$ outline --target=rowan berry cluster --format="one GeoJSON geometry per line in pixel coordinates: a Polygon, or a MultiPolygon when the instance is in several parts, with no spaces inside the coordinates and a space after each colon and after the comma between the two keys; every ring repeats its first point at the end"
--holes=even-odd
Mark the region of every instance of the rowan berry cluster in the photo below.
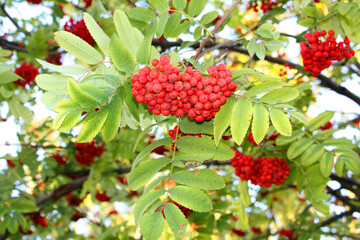
{"type": "Polygon", "coordinates": [[[12,160],[7,159],[6,161],[9,168],[15,167],[15,165],[12,160]]]}
{"type": "Polygon", "coordinates": [[[13,82],[15,84],[24,87],[27,85],[32,86],[36,77],[39,73],[38,69],[30,63],[23,63],[20,67],[16,68],[14,72],[22,78],[23,79],[19,79],[13,82]]]}
{"type": "Polygon", "coordinates": [[[261,228],[256,227],[252,226],[250,229],[253,233],[257,234],[261,234],[262,233],[261,228]]]}
{"type": "Polygon", "coordinates": [[[67,193],[66,200],[69,204],[71,206],[77,207],[85,200],[82,198],[78,198],[72,195],[72,193],[69,193],[68,195],[67,193]]]}
{"type": "Polygon", "coordinates": [[[290,230],[282,229],[279,231],[279,236],[285,236],[289,239],[291,240],[295,240],[296,238],[294,235],[294,230],[290,230]]]}
{"type": "Polygon", "coordinates": [[[37,212],[33,212],[35,213],[30,213],[29,215],[32,220],[35,224],[40,225],[43,227],[47,227],[48,225],[48,223],[44,215],[41,214],[37,212]]]}
{"type": "Polygon", "coordinates": [[[89,30],[87,28],[83,19],[79,21],[75,21],[72,17],[68,22],[66,22],[64,26],[64,30],[69,32],[79,37],[85,41],[90,45],[93,46],[95,42],[93,38],[90,34],[89,30]]]}
{"type": "Polygon", "coordinates": [[[92,2],[92,0],[84,0],[85,6],[85,8],[87,8],[91,6],[92,2]]]}
{"type": "Polygon", "coordinates": [[[29,3],[35,4],[39,4],[42,3],[42,0],[25,0],[29,3]]]}
{"type": "MultiPolygon", "coordinates": [[[[247,137],[248,141],[253,144],[253,145],[258,146],[258,143],[257,145],[253,137],[252,132],[250,132],[250,133],[247,137]]],[[[280,135],[279,133],[277,134],[273,133],[270,137],[265,140],[270,141],[275,141],[278,136],[280,135]]],[[[261,144],[262,144],[264,140],[260,143],[261,144]]]]}
{"type": "Polygon", "coordinates": [[[231,228],[231,232],[235,234],[240,237],[246,236],[244,235],[247,234],[243,231],[239,229],[233,228],[231,228]]]}
{"type": "Polygon", "coordinates": [[[61,54],[62,53],[56,52],[54,53],[48,53],[45,59],[45,61],[46,61],[52,64],[58,65],[62,65],[61,54]]]}
{"type": "Polygon", "coordinates": [[[235,169],[235,174],[243,181],[251,180],[252,184],[261,186],[262,187],[271,187],[272,184],[280,185],[283,184],[290,172],[287,162],[282,159],[278,159],[277,157],[272,158],[268,158],[262,157],[263,158],[258,158],[254,161],[252,157],[235,152],[235,156],[230,160],[232,165],[235,169]]]}
{"type": "Polygon", "coordinates": [[[304,36],[307,42],[300,42],[301,51],[300,53],[303,59],[304,70],[311,72],[313,76],[317,76],[324,69],[329,67],[334,59],[339,61],[345,58],[351,58],[356,53],[350,49],[350,41],[346,36],[344,40],[345,41],[337,43],[334,34],[335,34],[333,30],[327,31],[323,30],[321,31],[316,31],[314,34],[310,33],[305,33],[304,36]],[[329,37],[325,38],[326,34],[329,37]]]}
{"type": "Polygon", "coordinates": [[[91,141],[93,142],[83,143],[76,143],[76,152],[75,156],[74,156],[77,162],[81,165],[90,166],[90,164],[94,162],[95,157],[97,157],[101,156],[104,152],[104,145],[102,145],[95,141],[91,141]]]}
{"type": "Polygon", "coordinates": [[[95,196],[95,197],[98,201],[102,202],[106,202],[110,201],[111,198],[107,196],[107,194],[105,190],[102,194],[98,189],[95,196]]]}
{"type": "Polygon", "coordinates": [[[74,221],[76,221],[80,219],[85,217],[85,215],[77,211],[72,215],[71,219],[74,221]]]}
{"type": "Polygon", "coordinates": [[[68,158],[68,157],[64,155],[62,157],[59,153],[58,151],[54,156],[54,154],[49,156],[54,159],[59,165],[66,165],[68,158]]]}
{"type": "Polygon", "coordinates": [[[170,58],[164,54],[160,58],[160,62],[156,59],[152,60],[153,69],[146,67],[139,70],[139,74],[131,76],[132,86],[132,93],[138,103],[147,103],[147,108],[156,115],[162,114],[166,116],[171,115],[182,116],[187,115],[189,119],[194,119],[198,122],[202,122],[211,119],[231,95],[232,91],[236,90],[237,86],[232,80],[232,71],[226,69],[225,65],[221,64],[207,69],[210,77],[203,77],[200,71],[194,71],[193,67],[189,66],[184,73],[180,73],[180,69],[170,64],[170,58]]]}
{"type": "Polygon", "coordinates": [[[261,0],[259,4],[256,0],[254,3],[250,2],[250,4],[248,6],[248,10],[253,9],[254,12],[258,12],[258,6],[260,6],[260,10],[264,13],[265,13],[270,10],[271,10],[272,6],[276,6],[278,3],[279,2],[268,0],[261,0]]]}
{"type": "Polygon", "coordinates": [[[318,129],[322,130],[326,130],[332,128],[333,124],[329,121],[323,125],[318,129]]]}

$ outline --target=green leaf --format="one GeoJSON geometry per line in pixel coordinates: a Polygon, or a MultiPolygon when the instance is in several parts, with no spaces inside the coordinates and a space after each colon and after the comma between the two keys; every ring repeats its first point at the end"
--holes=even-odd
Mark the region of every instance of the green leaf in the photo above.
{"type": "Polygon", "coordinates": [[[249,206],[251,203],[251,201],[248,188],[247,181],[240,181],[238,187],[238,188],[240,195],[240,199],[243,206],[249,206]]]}
{"type": "Polygon", "coordinates": [[[160,177],[159,177],[154,180],[147,185],[145,187],[143,192],[144,196],[146,194],[156,187],[161,181],[168,180],[169,177],[167,176],[162,176],[160,177]]]}
{"type": "Polygon", "coordinates": [[[301,154],[312,144],[314,140],[306,138],[303,138],[297,141],[292,143],[289,147],[287,151],[287,156],[289,159],[293,159],[300,155],[301,154]]]}
{"type": "Polygon", "coordinates": [[[200,138],[195,137],[191,136],[185,136],[178,139],[176,147],[178,148],[182,151],[189,154],[213,154],[213,159],[216,160],[227,160],[232,159],[234,155],[230,147],[224,143],[220,142],[219,147],[217,148],[214,142],[211,138],[203,136],[200,138]]]}
{"type": "Polygon", "coordinates": [[[109,110],[108,118],[107,119],[103,127],[102,131],[102,135],[105,141],[108,142],[112,140],[116,135],[120,126],[121,112],[122,114],[123,105],[123,101],[122,97],[124,93],[122,88],[119,89],[121,90],[117,90],[111,101],[108,106],[109,110]]]}
{"type": "Polygon", "coordinates": [[[110,57],[109,47],[110,41],[110,39],[106,34],[101,28],[97,22],[93,19],[91,15],[85,12],[83,14],[83,18],[87,28],[101,50],[105,55],[105,56],[110,57]]]}
{"type": "Polygon", "coordinates": [[[302,153],[301,159],[300,161],[302,165],[307,166],[311,165],[319,160],[325,150],[324,150],[323,146],[322,146],[318,144],[314,144],[307,148],[303,154],[302,153]]]}
{"type": "Polygon", "coordinates": [[[204,25],[205,25],[212,22],[215,18],[219,16],[219,12],[215,10],[207,13],[201,18],[200,23],[204,25]]]}
{"type": "Polygon", "coordinates": [[[95,115],[95,116],[85,123],[81,129],[77,138],[77,142],[81,143],[88,142],[92,141],[101,130],[107,119],[109,113],[108,108],[103,108],[98,111],[95,115]]]}
{"type": "MultiPolygon", "coordinates": [[[[114,14],[114,22],[117,34],[120,40],[120,41],[125,48],[126,50],[130,52],[132,56],[135,56],[138,48],[137,42],[135,40],[135,34],[129,20],[124,12],[117,8],[114,14]]],[[[111,40],[110,42],[110,55],[111,53],[111,40]]],[[[114,51],[116,50],[115,48],[114,51]]]]}
{"type": "Polygon", "coordinates": [[[35,212],[37,209],[37,207],[34,201],[26,199],[14,198],[13,198],[8,201],[10,205],[11,210],[12,210],[24,213],[28,213],[35,212]]]}
{"type": "Polygon", "coordinates": [[[346,166],[349,170],[355,174],[359,174],[360,172],[360,162],[359,158],[349,157],[342,155],[341,154],[340,158],[343,158],[346,166]]]}
{"type": "Polygon", "coordinates": [[[68,113],[62,122],[60,126],[56,129],[54,130],[62,131],[66,131],[72,129],[76,124],[79,120],[82,114],[82,110],[78,111],[73,111],[68,113]]]}
{"type": "Polygon", "coordinates": [[[55,39],[55,40],[59,45],[59,46],[73,55],[77,58],[87,63],[88,64],[94,65],[99,63],[99,62],[103,61],[103,58],[99,52],[82,39],[79,37],[69,32],[65,31],[59,31],[54,33],[55,39]]]}
{"type": "Polygon", "coordinates": [[[210,159],[214,156],[212,153],[202,153],[204,154],[199,153],[197,154],[181,154],[180,156],[178,153],[174,160],[174,162],[183,161],[192,161],[201,162],[210,159]]]}
{"type": "Polygon", "coordinates": [[[173,38],[177,37],[181,34],[188,30],[190,27],[192,22],[188,20],[184,20],[177,28],[169,37],[173,38]]]}
{"type": "Polygon", "coordinates": [[[209,169],[199,169],[197,170],[190,171],[186,170],[177,172],[172,175],[172,179],[176,182],[191,187],[207,190],[217,190],[225,187],[225,183],[222,177],[214,171],[209,169]]]}
{"type": "Polygon", "coordinates": [[[196,134],[203,134],[212,135],[214,131],[213,128],[213,121],[205,121],[201,123],[191,120],[187,118],[184,118],[180,123],[180,130],[185,133],[196,134]]]}
{"type": "Polygon", "coordinates": [[[133,57],[126,47],[125,46],[118,37],[114,34],[111,39],[110,44],[110,55],[115,67],[120,71],[122,71],[128,73],[132,72],[135,68],[135,62],[133,57]]]}
{"type": "Polygon", "coordinates": [[[0,207],[0,216],[1,218],[11,210],[8,206],[4,205],[3,205],[1,206],[0,207]]]}
{"type": "Polygon", "coordinates": [[[170,51],[169,53],[170,61],[171,63],[180,62],[182,61],[179,55],[174,51],[170,51]]]}
{"type": "Polygon", "coordinates": [[[151,21],[156,17],[155,13],[151,10],[146,8],[140,7],[134,7],[136,8],[132,8],[127,12],[128,16],[132,18],[140,21],[147,22],[151,21]]]}
{"type": "Polygon", "coordinates": [[[167,0],[149,0],[149,4],[150,3],[158,10],[156,11],[162,12],[167,9],[169,5],[167,0]]]}
{"type": "Polygon", "coordinates": [[[275,108],[271,108],[269,112],[271,121],[277,131],[281,134],[285,136],[291,136],[292,132],[292,127],[290,122],[288,118],[285,113],[282,112],[282,111],[275,108]]]}
{"type": "Polygon", "coordinates": [[[206,4],[206,0],[191,0],[188,7],[188,14],[191,18],[192,17],[199,15],[203,10],[206,4]]]}
{"type": "Polygon", "coordinates": [[[263,94],[267,92],[287,85],[287,84],[281,81],[265,81],[267,82],[262,82],[249,89],[244,95],[244,96],[249,97],[255,96],[256,95],[263,94]]]}
{"type": "Polygon", "coordinates": [[[344,159],[340,158],[339,157],[336,161],[335,166],[335,173],[339,176],[341,177],[343,175],[344,167],[344,159]]]}
{"type": "Polygon", "coordinates": [[[257,39],[253,38],[249,41],[249,43],[247,47],[250,57],[252,57],[254,54],[255,53],[257,44],[256,45],[256,40],[257,39]]]}
{"type": "Polygon", "coordinates": [[[337,5],[337,9],[340,14],[342,15],[346,15],[346,13],[348,13],[354,5],[349,3],[339,3],[341,4],[337,5]]]}
{"type": "Polygon", "coordinates": [[[309,121],[306,116],[302,113],[297,111],[288,111],[289,114],[298,120],[302,123],[306,125],[309,125],[309,121]]]}
{"type": "Polygon", "coordinates": [[[277,41],[266,42],[266,41],[263,42],[265,46],[268,50],[272,52],[277,51],[283,46],[283,42],[279,40],[275,40],[277,41]]]}
{"type": "Polygon", "coordinates": [[[236,103],[233,109],[231,121],[231,130],[232,136],[235,142],[240,146],[247,132],[251,122],[252,114],[252,105],[250,101],[244,98],[240,98],[236,103]]]}
{"type": "Polygon", "coordinates": [[[10,233],[13,234],[17,233],[19,225],[18,224],[17,220],[14,218],[10,218],[7,224],[7,227],[10,233]]]}
{"type": "Polygon", "coordinates": [[[147,208],[161,196],[164,195],[165,191],[164,189],[160,189],[143,195],[137,200],[134,210],[134,214],[135,224],[138,225],[138,223],[141,217],[147,208]]]}
{"type": "Polygon", "coordinates": [[[0,84],[3,84],[12,82],[17,80],[21,78],[21,77],[17,75],[11,71],[7,71],[5,72],[0,74],[0,84]]]}
{"type": "Polygon", "coordinates": [[[136,55],[136,59],[137,59],[139,63],[144,64],[149,64],[150,58],[151,42],[152,44],[153,35],[149,35],[151,36],[147,36],[142,42],[139,47],[136,55]]]}
{"type": "Polygon", "coordinates": [[[107,101],[108,103],[109,98],[106,92],[98,87],[88,83],[80,83],[79,85],[80,89],[94,98],[100,104],[105,104],[107,101]]]}
{"type": "Polygon", "coordinates": [[[257,44],[255,52],[257,56],[260,60],[264,60],[265,56],[265,48],[263,44],[262,43],[258,43],[260,44],[257,44]]]}
{"type": "Polygon", "coordinates": [[[133,163],[132,168],[133,170],[139,162],[147,155],[153,150],[158,147],[163,145],[167,145],[173,142],[173,139],[169,137],[161,139],[160,139],[152,143],[145,148],[138,154],[133,163]]]}
{"type": "Polygon", "coordinates": [[[156,212],[148,214],[147,214],[142,217],[140,221],[140,225],[141,233],[142,233],[145,240],[155,240],[159,239],[163,231],[165,225],[164,218],[161,212],[156,212]]]}
{"type": "Polygon", "coordinates": [[[296,88],[292,87],[282,87],[284,88],[277,89],[270,92],[260,98],[260,101],[272,104],[287,102],[292,100],[298,97],[299,93],[299,92],[296,88]]]}
{"type": "Polygon", "coordinates": [[[254,141],[258,144],[260,144],[264,138],[268,130],[269,126],[269,114],[266,108],[263,106],[259,104],[255,103],[253,107],[253,115],[252,126],[251,131],[254,138],[254,141]]]}
{"type": "Polygon", "coordinates": [[[208,212],[212,210],[212,204],[210,199],[207,194],[200,190],[185,186],[175,186],[169,190],[170,196],[170,198],[181,205],[198,212],[208,212]]]}
{"type": "Polygon", "coordinates": [[[187,4],[187,0],[173,0],[173,4],[176,9],[181,10],[185,8],[186,8],[187,4]]]}
{"type": "Polygon", "coordinates": [[[157,38],[159,38],[163,35],[166,24],[167,24],[168,16],[169,15],[168,12],[166,12],[160,16],[159,19],[157,26],[156,33],[157,38]]]}
{"type": "Polygon", "coordinates": [[[180,24],[181,20],[182,13],[176,12],[172,14],[171,15],[167,21],[164,31],[164,37],[167,38],[173,35],[180,24]]]}
{"type": "Polygon", "coordinates": [[[3,84],[0,88],[0,92],[3,97],[5,98],[9,98],[14,95],[14,92],[10,90],[8,90],[3,84]]]}
{"type": "Polygon", "coordinates": [[[77,75],[83,74],[87,69],[87,68],[79,64],[69,65],[66,66],[62,65],[61,66],[49,63],[45,61],[38,59],[36,59],[42,66],[48,69],[61,73],[77,75]]]}
{"type": "Polygon", "coordinates": [[[76,84],[74,80],[70,78],[68,78],[67,84],[68,92],[72,100],[78,103],[81,107],[88,108],[94,107],[98,105],[96,99],[82,90],[80,88],[78,84],[76,84]]]}
{"type": "Polygon", "coordinates": [[[164,210],[164,212],[165,218],[168,223],[170,228],[175,235],[179,236],[183,235],[186,231],[187,226],[188,222],[185,217],[183,213],[181,211],[175,204],[171,203],[166,203],[164,210]]]}
{"type": "Polygon", "coordinates": [[[26,123],[31,123],[33,116],[33,115],[32,111],[19,102],[17,99],[12,98],[10,101],[8,101],[9,108],[11,112],[15,117],[17,120],[20,116],[26,123]]]}
{"type": "Polygon", "coordinates": [[[281,146],[285,145],[294,141],[303,136],[305,133],[302,129],[294,131],[290,137],[282,136],[277,137],[276,140],[276,145],[281,146]]]}
{"type": "Polygon", "coordinates": [[[331,120],[334,114],[335,113],[331,111],[327,111],[325,112],[324,112],[319,115],[311,120],[310,121],[309,130],[312,131],[319,129],[319,127],[331,120]]]}
{"type": "Polygon", "coordinates": [[[68,76],[62,75],[44,74],[40,74],[36,76],[35,80],[38,86],[43,89],[48,91],[53,90],[62,90],[66,89],[67,85],[67,81],[71,78],[68,76]]]}
{"type": "Polygon", "coordinates": [[[172,161],[170,160],[172,159],[166,157],[155,159],[147,162],[138,166],[129,173],[127,179],[129,184],[129,188],[132,190],[137,190],[151,180],[156,173],[162,168],[172,161]]]}
{"type": "Polygon", "coordinates": [[[214,139],[216,146],[218,146],[223,134],[228,127],[231,121],[232,113],[234,105],[234,98],[228,98],[227,102],[223,105],[221,107],[214,119],[214,139]]]}
{"type": "Polygon", "coordinates": [[[11,70],[14,66],[16,64],[0,64],[0,74],[5,73],[3,72],[11,71],[11,70]]]}
{"type": "Polygon", "coordinates": [[[334,156],[329,152],[325,152],[321,157],[319,161],[320,171],[323,176],[324,177],[326,178],[330,176],[332,168],[333,168],[334,160],[334,156]]]}

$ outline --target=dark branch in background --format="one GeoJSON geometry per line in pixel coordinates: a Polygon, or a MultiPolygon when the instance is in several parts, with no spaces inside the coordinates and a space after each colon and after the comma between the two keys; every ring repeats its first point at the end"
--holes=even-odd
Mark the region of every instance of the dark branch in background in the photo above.
{"type": "Polygon", "coordinates": [[[0,38],[0,47],[2,47],[4,49],[10,50],[14,50],[23,52],[27,52],[27,50],[23,47],[20,46],[20,44],[12,42],[9,41],[2,38],[0,38]]]}
{"type": "MultiPolygon", "coordinates": [[[[350,91],[346,88],[338,84],[331,79],[321,74],[316,77],[320,80],[320,85],[328,88],[334,91],[339,94],[349,98],[359,105],[360,105],[360,97],[350,91]]],[[[205,47],[214,49],[229,49],[233,51],[249,55],[249,51],[242,47],[240,42],[236,42],[228,41],[229,45],[225,45],[222,43],[218,44],[207,42],[205,47]]],[[[264,59],[270,62],[279,64],[283,65],[287,64],[303,72],[303,67],[299,65],[280,58],[276,58],[268,55],[266,55],[264,59]]],[[[153,41],[153,46],[160,46],[164,48],[168,48],[172,47],[181,46],[181,41],[172,42],[164,41],[160,41],[153,41]]],[[[190,46],[190,47],[195,49],[200,45],[196,43],[190,46]]],[[[252,56],[254,60],[260,60],[256,56],[252,56]]]]}
{"type": "Polygon", "coordinates": [[[346,211],[338,215],[335,215],[322,222],[319,227],[323,227],[328,225],[335,221],[336,221],[341,218],[345,216],[350,216],[355,211],[352,209],[348,210],[350,211],[346,211]]]}
{"type": "Polygon", "coordinates": [[[5,8],[5,3],[3,4],[1,4],[0,7],[3,12],[12,23],[26,35],[28,36],[30,35],[26,30],[21,28],[15,20],[15,19],[12,18],[8,13],[5,8]]]}
{"type": "Polygon", "coordinates": [[[80,6],[73,3],[71,4],[77,9],[81,11],[86,12],[86,9],[82,7],[80,7],[80,6]]]}
{"type": "MultiPolygon", "coordinates": [[[[212,32],[213,37],[216,32],[221,26],[223,23],[229,16],[236,7],[241,1],[242,0],[237,0],[231,7],[224,15],[219,21],[212,32]]],[[[201,52],[206,45],[209,40],[210,40],[211,36],[209,35],[201,44],[194,58],[194,59],[196,62],[199,58],[201,52]]]]}

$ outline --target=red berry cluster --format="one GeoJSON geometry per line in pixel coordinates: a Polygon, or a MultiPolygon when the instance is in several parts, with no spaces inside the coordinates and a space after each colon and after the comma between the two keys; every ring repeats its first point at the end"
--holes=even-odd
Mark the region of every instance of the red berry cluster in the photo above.
{"type": "Polygon", "coordinates": [[[305,33],[304,36],[308,42],[300,42],[301,51],[300,53],[303,59],[304,69],[306,71],[310,71],[314,77],[321,73],[322,70],[329,67],[334,59],[339,61],[345,58],[351,58],[356,53],[352,50],[351,50],[349,45],[350,43],[349,39],[346,36],[344,40],[345,41],[337,43],[334,34],[335,34],[333,30],[329,30],[328,33],[324,30],[320,31],[316,31],[314,34],[310,33],[305,33]],[[326,34],[329,36],[325,39],[326,34]]]}
{"type": "Polygon", "coordinates": [[[62,65],[61,54],[62,53],[56,52],[54,53],[48,53],[46,59],[45,57],[45,61],[46,61],[52,64],[58,65],[62,65]]]}
{"type": "Polygon", "coordinates": [[[225,65],[221,64],[215,67],[209,67],[207,70],[211,77],[203,77],[200,71],[195,71],[191,66],[187,67],[185,73],[180,73],[180,69],[171,65],[169,56],[163,55],[160,58],[160,62],[156,59],[152,60],[152,64],[155,68],[146,67],[139,70],[139,74],[131,76],[132,86],[132,92],[137,102],[147,104],[148,109],[156,115],[162,114],[166,116],[169,115],[176,115],[179,117],[186,114],[190,119],[194,119],[198,122],[202,122],[211,119],[231,95],[232,91],[236,90],[237,86],[232,80],[232,71],[226,69],[225,65]]]}
{"type": "Polygon", "coordinates": [[[32,220],[35,224],[40,225],[43,227],[47,227],[48,226],[48,222],[46,220],[45,216],[37,212],[33,212],[35,213],[30,213],[29,215],[32,220]]]}
{"type": "Polygon", "coordinates": [[[79,21],[75,21],[72,17],[64,26],[64,30],[69,32],[81,38],[85,41],[90,45],[93,46],[95,42],[93,38],[90,34],[89,30],[87,28],[83,19],[79,21]]]}
{"type": "Polygon", "coordinates": [[[16,68],[14,72],[21,77],[23,78],[21,79],[19,79],[13,82],[14,84],[25,87],[27,85],[32,86],[36,77],[39,73],[38,69],[30,63],[23,63],[20,67],[16,68]]]}
{"type": "Polygon", "coordinates": [[[58,151],[54,156],[54,154],[49,156],[54,159],[59,165],[66,165],[68,158],[68,157],[64,155],[62,156],[61,157],[58,151]]]}
{"type": "Polygon", "coordinates": [[[322,130],[326,130],[332,128],[333,124],[329,121],[323,125],[318,129],[322,130]]]}
{"type": "Polygon", "coordinates": [[[270,10],[271,10],[272,6],[279,4],[277,3],[279,2],[268,0],[261,0],[260,3],[254,2],[255,3],[250,3],[248,7],[248,10],[253,9],[254,12],[258,12],[258,7],[260,4],[260,9],[261,9],[263,13],[265,13],[270,10]]]}
{"type": "MultiPolygon", "coordinates": [[[[258,146],[258,143],[257,145],[253,137],[252,132],[250,132],[250,133],[247,137],[248,141],[253,144],[253,145],[258,146]]],[[[275,141],[276,139],[280,134],[281,133],[276,134],[274,133],[266,140],[269,141],[275,141]]],[[[262,144],[264,140],[260,143],[261,144],[262,144]]]]}
{"type": "Polygon", "coordinates": [[[128,182],[126,178],[119,176],[117,178],[120,183],[124,185],[128,185],[128,182]]]}
{"type": "Polygon", "coordinates": [[[41,0],[25,0],[29,3],[35,4],[39,4],[43,1],[41,0]]]}
{"type": "Polygon", "coordinates": [[[12,160],[8,160],[8,158],[6,161],[9,168],[15,167],[15,165],[12,160]]]}
{"type": "Polygon", "coordinates": [[[290,230],[282,229],[279,231],[279,236],[284,236],[291,240],[295,240],[296,238],[294,235],[294,230],[290,230]]]}
{"type": "Polygon", "coordinates": [[[78,198],[72,195],[72,193],[69,193],[68,195],[67,193],[66,200],[69,204],[71,206],[77,207],[85,200],[82,198],[78,198]]]}
{"type": "Polygon", "coordinates": [[[102,202],[106,202],[110,201],[111,198],[107,196],[107,194],[105,190],[102,194],[98,189],[95,196],[95,197],[98,201],[102,202]]]}
{"type": "Polygon", "coordinates": [[[257,234],[261,234],[262,233],[261,228],[256,227],[252,226],[250,229],[253,233],[257,234]]]}
{"type": "Polygon", "coordinates": [[[80,219],[85,217],[85,215],[77,211],[72,215],[71,219],[74,221],[76,221],[80,219]]]}
{"type": "Polygon", "coordinates": [[[91,141],[93,142],[83,143],[76,143],[76,151],[75,158],[77,162],[81,165],[90,166],[90,164],[94,162],[95,157],[97,157],[101,156],[104,152],[104,145],[99,145],[101,144],[95,141],[91,141]]]}
{"type": "Polygon", "coordinates": [[[231,228],[231,232],[235,234],[240,237],[246,236],[244,235],[247,234],[243,231],[239,229],[233,228],[231,228]]]}
{"type": "Polygon", "coordinates": [[[242,181],[251,180],[252,184],[261,186],[262,187],[271,187],[272,184],[280,185],[283,184],[290,172],[287,162],[282,159],[278,159],[277,157],[272,158],[268,158],[262,157],[263,158],[258,158],[254,161],[252,157],[235,152],[235,156],[230,160],[232,165],[235,169],[235,173],[242,181]]]}
{"type": "Polygon", "coordinates": [[[84,0],[85,6],[85,8],[87,8],[91,6],[92,2],[92,0],[84,0]]]}

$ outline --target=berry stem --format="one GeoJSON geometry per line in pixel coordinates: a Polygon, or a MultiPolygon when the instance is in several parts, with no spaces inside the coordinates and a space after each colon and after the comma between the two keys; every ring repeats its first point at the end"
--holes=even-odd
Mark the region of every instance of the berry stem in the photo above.
{"type": "MultiPolygon", "coordinates": [[[[241,1],[242,0],[237,0],[231,7],[224,15],[219,21],[212,32],[212,35],[214,35],[221,26],[223,23],[229,16],[236,7],[241,1]]],[[[208,41],[209,41],[212,36],[210,34],[201,44],[194,58],[195,61],[197,61],[199,57],[201,52],[206,45],[208,41]]]]}

